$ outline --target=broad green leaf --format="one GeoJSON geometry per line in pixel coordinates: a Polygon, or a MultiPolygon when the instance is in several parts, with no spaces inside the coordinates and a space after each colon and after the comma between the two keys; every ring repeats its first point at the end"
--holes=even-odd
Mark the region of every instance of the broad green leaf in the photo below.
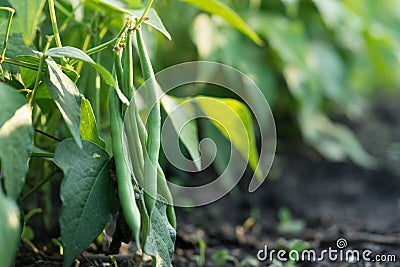
{"type": "Polygon", "coordinates": [[[0,127],[2,127],[5,122],[12,118],[15,113],[19,108],[25,104],[26,104],[26,101],[22,94],[17,93],[15,89],[7,84],[0,82],[0,99],[1,103],[0,108],[0,127]]]}
{"type": "MultiPolygon", "coordinates": [[[[33,88],[37,75],[37,71],[26,68],[21,67],[20,70],[22,80],[25,88],[33,88]]],[[[33,64],[39,67],[40,62],[40,58],[36,56],[26,56],[22,55],[24,56],[17,56],[16,58],[17,60],[33,64]]]]}
{"type": "Polygon", "coordinates": [[[130,104],[128,100],[121,92],[118,88],[116,81],[112,75],[107,69],[93,61],[93,59],[89,57],[86,53],[79,49],[74,47],[70,47],[66,46],[67,47],[52,48],[48,50],[47,55],[51,57],[61,58],[66,57],[82,61],[87,63],[94,67],[103,78],[106,83],[116,89],[119,97],[124,104],[130,104]]]}
{"type": "MultiPolygon", "coordinates": [[[[171,40],[171,36],[170,34],[165,27],[161,19],[156,11],[152,8],[151,8],[147,14],[147,16],[149,19],[144,22],[144,23],[149,25],[159,31],[170,40],[171,40]]],[[[144,7],[143,9],[137,10],[130,10],[129,13],[135,17],[139,19],[144,11],[144,7]]]]}
{"type": "Polygon", "coordinates": [[[166,95],[164,95],[161,101],[163,107],[169,116],[176,131],[180,139],[187,149],[195,164],[198,170],[202,169],[201,168],[201,164],[199,148],[198,131],[197,125],[195,121],[191,119],[195,118],[195,111],[192,106],[186,105],[181,105],[179,109],[175,110],[185,99],[179,99],[166,95]]]}
{"type": "MultiPolygon", "coordinates": [[[[34,47],[30,46],[29,47],[24,44],[23,38],[20,33],[11,33],[8,40],[6,52],[5,56],[9,58],[15,59],[20,55],[34,55],[33,51],[34,47]]],[[[5,76],[9,80],[15,80],[21,84],[23,83],[20,72],[20,67],[10,64],[2,62],[2,66],[5,76]]],[[[4,34],[0,34],[0,44],[3,44],[4,38],[4,34]]]]}
{"type": "Polygon", "coordinates": [[[99,137],[97,127],[96,120],[90,103],[88,99],[83,98],[82,100],[81,115],[81,123],[80,130],[81,138],[84,140],[90,141],[98,145],[103,148],[106,146],[103,140],[99,137]]]}
{"type": "Polygon", "coordinates": [[[166,213],[166,204],[162,201],[157,200],[150,219],[150,231],[147,237],[146,242],[144,248],[144,252],[152,257],[156,267],[172,267],[172,259],[174,252],[174,245],[176,237],[176,233],[175,229],[171,226],[168,220],[166,213]]]}
{"type": "Polygon", "coordinates": [[[19,209],[15,202],[4,195],[4,194],[0,188],[0,244],[0,256],[3,266],[13,266],[14,258],[18,247],[20,235],[20,220],[19,218],[20,214],[19,209]]]}
{"type": "Polygon", "coordinates": [[[181,0],[195,6],[207,12],[217,15],[221,17],[237,29],[243,33],[247,36],[254,42],[258,45],[262,45],[262,41],[258,35],[253,31],[243,19],[229,7],[225,4],[220,1],[216,0],[204,0],[200,1],[196,0],[181,0]]]}
{"type": "Polygon", "coordinates": [[[15,89],[4,83],[0,83],[0,154],[2,170],[5,178],[5,188],[8,196],[15,200],[18,197],[25,181],[25,177],[28,169],[28,160],[32,145],[33,132],[30,108],[23,96],[15,91],[15,89]]]}
{"type": "Polygon", "coordinates": [[[35,38],[38,25],[41,14],[46,0],[8,0],[12,6],[16,11],[15,15],[15,19],[13,21],[13,32],[21,32],[24,38],[25,44],[30,45],[35,38]]]}
{"type": "MultiPolygon", "coordinates": [[[[250,167],[255,171],[257,168],[259,158],[255,138],[251,113],[245,104],[237,100],[231,99],[205,97],[202,96],[194,98],[195,102],[201,110],[233,145],[248,162],[250,167]]],[[[258,178],[263,179],[262,174],[258,172],[256,174],[258,178]]]]}
{"type": "Polygon", "coordinates": [[[111,160],[108,154],[101,148],[95,144],[85,141],[82,142],[83,149],[80,149],[72,139],[68,139],[59,144],[54,155],[54,162],[64,171],[64,178],[61,185],[60,194],[62,205],[59,222],[61,230],[61,237],[64,248],[64,257],[63,266],[68,267],[72,264],[75,259],[102,231],[118,208],[116,204],[118,202],[115,197],[115,187],[109,176],[109,170],[111,166],[111,160]]]}
{"type": "Polygon", "coordinates": [[[81,98],[78,89],[74,83],[64,74],[56,63],[56,62],[49,58],[46,61],[48,69],[45,76],[45,82],[48,89],[51,95],[62,115],[72,135],[79,147],[82,147],[82,142],[80,137],[81,105],[81,98]]]}

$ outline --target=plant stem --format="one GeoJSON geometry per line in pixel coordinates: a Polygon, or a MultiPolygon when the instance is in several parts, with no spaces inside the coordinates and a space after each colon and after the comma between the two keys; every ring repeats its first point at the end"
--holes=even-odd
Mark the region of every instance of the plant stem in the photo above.
{"type": "MultiPolygon", "coordinates": [[[[95,117],[99,125],[101,122],[101,78],[99,72],[96,71],[95,82],[95,112],[95,117]]],[[[95,41],[95,45],[98,45],[100,42],[100,32],[99,30],[100,26],[99,17],[99,13],[95,13],[94,30],[95,41]]],[[[101,55],[99,52],[96,56],[96,64],[100,64],[101,59],[101,55]]]]}
{"type": "Polygon", "coordinates": [[[52,153],[48,153],[45,152],[41,153],[32,153],[30,154],[30,158],[54,158],[54,154],[52,153]]]}
{"type": "Polygon", "coordinates": [[[53,36],[48,36],[48,39],[45,47],[43,52],[41,56],[39,67],[34,87],[32,91],[32,95],[30,101],[30,102],[33,108],[33,105],[32,105],[35,99],[37,89],[39,85],[42,74],[44,63],[45,65],[46,53],[50,46],[50,44],[53,38],[53,36]]]}
{"type": "Polygon", "coordinates": [[[129,23],[125,23],[124,27],[122,28],[116,37],[109,41],[97,46],[87,50],[86,53],[86,54],[90,55],[101,51],[115,44],[122,36],[125,32],[128,27],[129,23]]]}
{"type": "Polygon", "coordinates": [[[4,63],[8,63],[14,65],[26,68],[33,70],[38,70],[38,66],[34,64],[31,63],[18,60],[5,57],[4,56],[3,61],[4,63]]]}
{"type": "Polygon", "coordinates": [[[62,47],[62,45],[58,28],[57,24],[57,20],[55,12],[54,4],[54,0],[48,0],[48,2],[50,13],[51,22],[55,39],[56,45],[58,47],[62,47]]]}
{"type": "Polygon", "coordinates": [[[151,7],[153,3],[153,0],[149,0],[149,1],[142,15],[139,20],[136,21],[136,27],[138,27],[146,20],[146,16],[151,7]]]}
{"type": "Polygon", "coordinates": [[[24,195],[21,197],[21,201],[23,202],[39,189],[45,184],[49,181],[50,181],[53,176],[57,173],[59,172],[57,171],[53,171],[47,176],[41,180],[33,187],[24,195]]]}
{"type": "Polygon", "coordinates": [[[59,142],[61,142],[63,141],[59,138],[43,131],[38,129],[34,129],[34,131],[47,137],[59,142]]]}
{"type": "Polygon", "coordinates": [[[7,24],[6,33],[4,39],[2,51],[0,57],[0,62],[1,64],[4,60],[6,50],[6,46],[7,44],[10,31],[12,19],[15,12],[15,10],[11,8],[4,7],[0,7],[0,10],[5,10],[9,12],[8,22],[7,24]]]}

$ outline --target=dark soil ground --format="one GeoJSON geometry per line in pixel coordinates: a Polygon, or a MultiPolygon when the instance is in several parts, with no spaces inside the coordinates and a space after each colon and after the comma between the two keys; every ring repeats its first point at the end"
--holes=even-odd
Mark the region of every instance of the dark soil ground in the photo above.
{"type": "MultiPolygon", "coordinates": [[[[193,209],[177,209],[178,223],[178,233],[174,261],[175,266],[293,266],[288,263],[261,261],[257,260],[257,253],[267,245],[268,249],[297,248],[304,246],[320,252],[325,249],[337,249],[337,239],[344,238],[347,242],[346,249],[369,250],[373,252],[371,259],[376,255],[394,255],[397,262],[361,262],[351,264],[345,261],[330,261],[327,255],[322,262],[297,261],[297,266],[400,266],[400,100],[388,97],[379,101],[378,108],[367,114],[363,120],[351,125],[368,151],[376,157],[380,166],[374,170],[363,169],[351,163],[328,163],[311,149],[296,141],[289,142],[280,140],[276,159],[268,181],[253,194],[247,193],[248,182],[244,178],[231,194],[216,202],[206,206],[193,209]],[[283,207],[290,211],[291,218],[282,218],[284,212],[283,207]],[[205,249],[200,248],[205,244],[205,249]]],[[[62,258],[48,240],[52,237],[42,236],[40,242],[33,241],[39,251],[34,252],[31,246],[21,243],[15,266],[61,266],[62,258]]],[[[94,245],[79,258],[82,266],[111,266],[109,257],[101,255],[102,247],[94,245]]],[[[119,266],[131,266],[132,257],[129,246],[120,250],[128,254],[115,256],[119,266]]],[[[143,264],[151,267],[150,260],[143,264]]]]}

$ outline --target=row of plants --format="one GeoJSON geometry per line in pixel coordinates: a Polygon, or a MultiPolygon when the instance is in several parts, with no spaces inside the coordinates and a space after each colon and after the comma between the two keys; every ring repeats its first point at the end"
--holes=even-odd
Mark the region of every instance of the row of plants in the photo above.
{"type": "MultiPolygon", "coordinates": [[[[377,160],[366,153],[349,128],[333,120],[338,114],[356,120],[368,107],[365,97],[374,96],[376,88],[389,89],[399,87],[399,14],[395,0],[297,1],[181,0],[149,1],[131,0],[0,0],[0,23],[4,32],[0,34],[1,51],[0,94],[0,159],[1,165],[0,216],[7,219],[0,221],[0,256],[7,266],[12,264],[20,238],[26,241],[34,239],[34,230],[29,227],[29,218],[40,210],[46,229],[54,228],[52,194],[60,181],[60,173],[64,173],[59,194],[62,204],[59,217],[60,233],[65,266],[69,266],[88,245],[99,236],[116,213],[123,214],[133,234],[138,253],[151,255],[156,263],[171,266],[176,226],[172,198],[166,184],[165,167],[181,178],[186,176],[168,165],[160,147],[160,128],[164,117],[189,96],[203,114],[214,114],[223,121],[225,115],[217,112],[211,96],[239,114],[227,119],[245,125],[246,136],[231,136],[230,141],[238,151],[251,151],[252,155],[241,153],[254,171],[258,162],[256,138],[259,134],[252,124],[250,111],[237,95],[207,85],[180,91],[153,107],[159,88],[153,72],[177,63],[199,59],[215,61],[230,65],[249,75],[259,86],[281,125],[287,123],[291,133],[298,127],[305,141],[328,159],[338,161],[349,158],[359,165],[374,168],[377,160]],[[148,94],[135,97],[135,92],[143,83],[148,94]],[[295,118],[296,126],[282,119],[295,118]],[[250,149],[243,147],[249,142],[250,149]]],[[[215,160],[215,170],[223,174],[230,154],[226,133],[216,124],[190,122],[183,129],[176,129],[186,154],[195,160],[200,158],[199,136],[213,135],[221,146],[215,160]]],[[[258,97],[252,97],[252,106],[260,106],[258,97]]],[[[254,94],[250,88],[242,88],[248,95],[254,94]]],[[[179,120],[187,117],[184,111],[179,120]]]]}
{"type": "MultiPolygon", "coordinates": [[[[52,240],[62,248],[63,266],[71,266],[75,260],[103,231],[109,222],[117,216],[118,229],[126,224],[132,234],[136,249],[136,260],[139,264],[144,254],[151,256],[156,266],[171,266],[176,234],[176,221],[172,198],[163,169],[159,162],[161,135],[161,105],[157,95],[160,89],[155,77],[148,46],[145,40],[149,35],[149,29],[156,29],[169,39],[172,39],[153,6],[153,2],[96,0],[78,1],[11,0],[0,2],[6,30],[0,37],[3,44],[1,57],[0,110],[0,150],[2,185],[0,192],[0,216],[5,219],[0,221],[0,257],[5,266],[12,266],[20,238],[27,243],[34,239],[35,230],[28,226],[28,219],[37,213],[44,212],[43,220],[48,229],[51,225],[51,210],[58,207],[51,204],[52,187],[50,181],[56,184],[59,173],[63,173],[60,189],[61,208],[59,215],[60,239],[52,240]],[[145,87],[140,97],[136,89],[145,81],[145,87]],[[38,203],[43,203],[44,197],[46,205],[38,207],[38,203]]],[[[226,5],[218,1],[207,1],[203,4],[187,1],[195,6],[222,16],[234,26],[254,40],[259,41],[258,37],[240,17],[226,5]]],[[[192,122],[180,137],[193,159],[200,158],[197,123],[192,122]]],[[[239,121],[252,115],[245,105],[235,100],[221,100],[240,112],[239,121]]],[[[161,100],[164,111],[168,113],[183,100],[166,96],[168,101],[161,100]]],[[[207,114],[209,98],[197,98],[198,102],[203,101],[203,112],[207,114]]],[[[253,134],[251,120],[244,122],[249,134],[253,134]]],[[[257,154],[252,159],[252,166],[256,168],[257,160],[257,154]]],[[[113,251],[117,254],[120,244],[116,244],[113,251]]],[[[255,144],[254,139],[251,144],[254,153],[255,144]]],[[[113,242],[121,242],[117,237],[113,242]]]]}

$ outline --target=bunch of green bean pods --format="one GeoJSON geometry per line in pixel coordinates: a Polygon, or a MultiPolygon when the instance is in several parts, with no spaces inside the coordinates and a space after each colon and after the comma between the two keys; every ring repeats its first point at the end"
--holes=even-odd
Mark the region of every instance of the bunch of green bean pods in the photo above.
{"type": "Polygon", "coordinates": [[[133,234],[137,247],[140,252],[140,243],[143,247],[150,228],[150,219],[158,194],[167,201],[167,214],[168,220],[172,226],[176,228],[176,218],[172,203],[172,196],[167,185],[167,181],[158,161],[160,146],[161,119],[159,102],[157,98],[157,88],[158,84],[155,78],[153,69],[139,25],[132,28],[132,23],[128,20],[129,26],[126,32],[125,52],[121,54],[121,48],[118,42],[114,50],[114,74],[118,85],[126,97],[131,100],[129,109],[120,102],[114,90],[110,91],[109,103],[111,126],[112,150],[115,158],[118,181],[118,194],[125,219],[133,234]],[[144,91],[144,98],[148,116],[145,124],[140,117],[134,95],[135,91],[134,82],[133,55],[134,49],[132,36],[136,33],[138,53],[143,76],[147,86],[144,91]],[[124,140],[128,146],[128,153],[124,154],[123,147],[124,140]],[[129,168],[125,156],[131,160],[132,174],[129,168]],[[139,197],[135,196],[135,186],[138,192],[143,192],[139,197]],[[142,227],[142,245],[139,239],[141,229],[142,227]],[[123,122],[123,116],[125,116],[125,126],[123,122]]]}

